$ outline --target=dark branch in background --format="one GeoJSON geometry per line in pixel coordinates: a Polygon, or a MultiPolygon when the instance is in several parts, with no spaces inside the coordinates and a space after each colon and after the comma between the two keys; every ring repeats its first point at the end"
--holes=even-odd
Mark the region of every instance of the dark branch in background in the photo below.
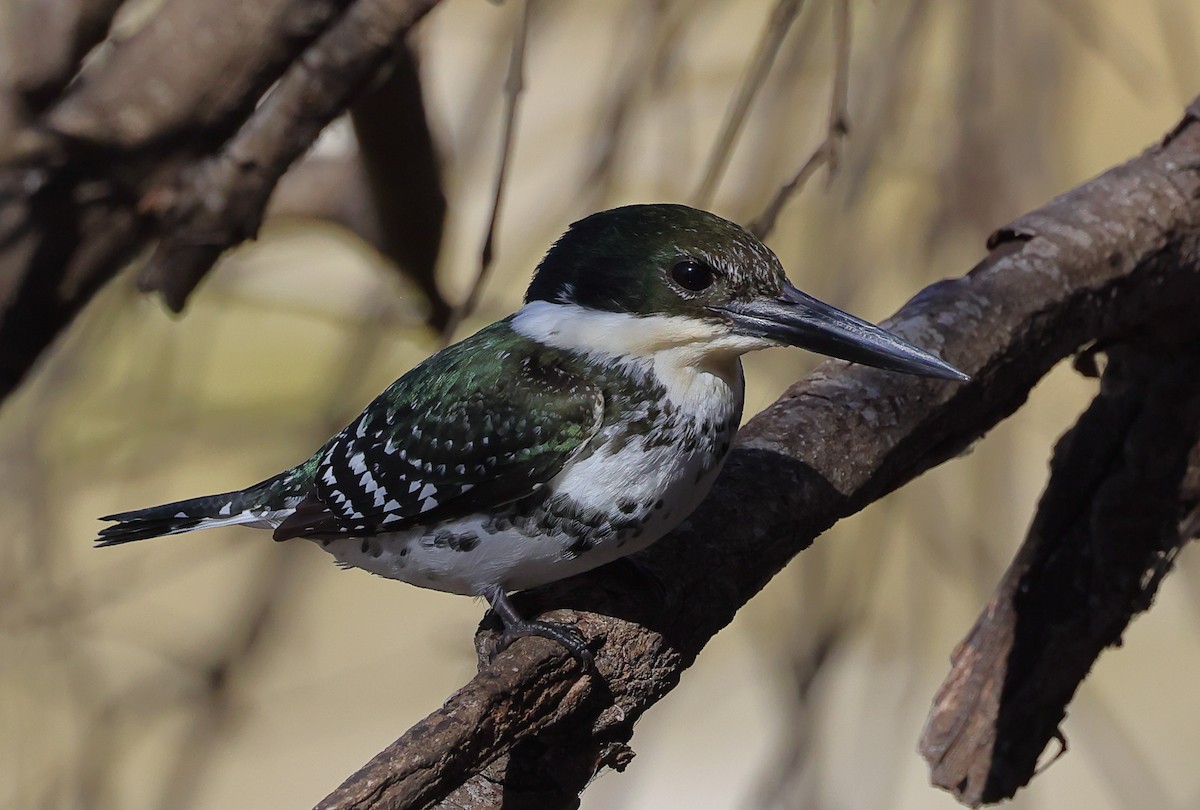
{"type": "Polygon", "coordinates": [[[224,250],[256,235],[270,194],[283,173],[312,143],[325,126],[348,107],[393,55],[403,35],[434,2],[411,3],[399,8],[387,0],[358,0],[286,71],[277,84],[219,153],[203,162],[171,184],[151,190],[145,203],[165,225],[165,233],[138,278],[143,291],[160,291],[171,309],[181,310],[188,296],[224,250]]]}
{"type": "MultiPolygon", "coordinates": [[[[962,279],[942,282],[924,290],[887,323],[891,329],[937,352],[975,377],[963,386],[909,378],[829,361],[747,425],[713,493],[681,528],[640,556],[640,567],[611,566],[517,596],[526,616],[553,609],[548,618],[577,622],[595,652],[596,674],[582,678],[564,650],[537,638],[516,643],[440,708],[373,759],[322,803],[321,808],[481,807],[500,796],[515,806],[572,807],[589,779],[602,768],[622,769],[633,754],[627,744],[639,715],[669,692],[709,639],[785,564],[827,527],[954,455],[1021,406],[1034,384],[1057,362],[1095,340],[1107,345],[1170,324],[1200,296],[1200,121],[1190,114],[1163,144],[1085,184],[995,234],[988,257],[962,279]]],[[[1133,583],[1145,583],[1145,558],[1121,554],[1113,561],[1133,583]]],[[[1078,647],[1051,649],[1065,670],[1073,670],[1078,647]]],[[[1157,548],[1164,549],[1161,519],[1150,522],[1157,548]]],[[[1104,607],[1111,614],[1132,608],[1118,599],[1104,607]]],[[[485,629],[477,642],[488,649],[493,631],[485,629]]],[[[995,749],[1026,742],[1003,737],[995,749]]],[[[1166,400],[1170,389],[1162,386],[1153,401],[1166,400]]],[[[1146,474],[1145,466],[1132,465],[1132,475],[1146,474]]],[[[1119,591],[1092,591],[1101,600],[1119,591]]]]}
{"type": "MultiPolygon", "coordinates": [[[[8,82],[15,76],[31,93],[27,103],[14,86],[0,87],[0,130],[9,133],[0,144],[0,341],[0,399],[13,390],[42,352],[100,286],[154,239],[162,239],[154,262],[141,276],[146,288],[159,290],[176,310],[222,251],[256,232],[270,190],[288,165],[308,147],[322,127],[343,110],[392,57],[404,34],[437,0],[252,0],[231,4],[168,0],[141,29],[88,63],[57,100],[38,115],[39,97],[79,66],[2,72],[8,82]]],[[[98,2],[95,19],[70,29],[52,50],[77,61],[106,24],[98,2]]],[[[37,32],[26,32],[18,37],[38,42],[37,32]]]]}
{"type": "Polygon", "coordinates": [[[828,167],[827,181],[831,182],[840,164],[841,145],[849,131],[848,116],[848,99],[851,33],[851,21],[849,0],[836,0],[834,18],[835,65],[830,108],[825,136],[821,143],[791,179],[781,187],[766,208],[748,227],[750,232],[765,240],[773,230],[779,215],[788,201],[806,185],[809,178],[823,165],[828,167]]]}
{"type": "Polygon", "coordinates": [[[777,56],[783,41],[803,6],[803,0],[778,0],[772,11],[765,30],[745,75],[735,94],[695,196],[695,204],[702,209],[708,207],[727,165],[734,145],[744,123],[750,106],[763,84],[777,56]]]}
{"type": "MultiPolygon", "coordinates": [[[[386,66],[384,74],[350,109],[358,148],[341,155],[310,153],[283,175],[271,196],[264,219],[295,217],[328,221],[346,228],[387,258],[403,276],[416,283],[429,303],[427,323],[440,334],[451,311],[436,282],[435,271],[444,229],[446,203],[441,174],[441,163],[427,118],[416,50],[408,41],[397,52],[395,64],[386,66]]],[[[344,366],[357,375],[368,358],[356,357],[344,366]]],[[[330,390],[344,390],[335,384],[330,390]]]]}
{"type": "Polygon", "coordinates": [[[382,252],[419,285],[430,304],[429,325],[439,331],[445,328],[452,311],[436,284],[435,272],[443,236],[447,204],[442,185],[439,156],[427,120],[416,51],[407,43],[396,49],[396,58],[387,68],[388,75],[354,104],[350,111],[378,221],[382,252]]]}
{"type": "Polygon", "coordinates": [[[103,40],[123,0],[92,0],[86,3],[75,0],[43,0],[18,5],[14,25],[15,35],[6,43],[11,50],[10,77],[13,88],[23,99],[30,111],[41,112],[67,84],[90,49],[103,40]]]}
{"type": "Polygon", "coordinates": [[[831,181],[839,168],[841,139],[849,132],[848,99],[852,28],[851,27],[851,9],[849,0],[836,0],[834,7],[834,16],[833,25],[835,49],[835,66],[832,97],[827,129],[827,139],[830,143],[828,164],[829,168],[827,180],[831,181]]]}
{"type": "Polygon", "coordinates": [[[504,88],[505,99],[504,122],[491,208],[480,256],[480,264],[463,302],[452,313],[442,332],[443,344],[448,344],[461,323],[477,306],[479,297],[494,260],[494,245],[507,174],[514,144],[520,97],[525,87],[524,69],[526,45],[532,10],[533,0],[523,0],[520,17],[514,36],[504,88]]]}

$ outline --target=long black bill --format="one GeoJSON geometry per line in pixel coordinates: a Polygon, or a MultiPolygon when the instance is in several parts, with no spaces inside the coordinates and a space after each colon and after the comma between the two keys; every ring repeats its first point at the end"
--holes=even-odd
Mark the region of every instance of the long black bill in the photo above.
{"type": "Polygon", "coordinates": [[[966,381],[970,377],[937,357],[880,328],[803,293],[787,283],[782,294],[778,299],[731,303],[719,309],[735,323],[735,332],[788,344],[826,355],[887,370],[943,379],[966,381]]]}

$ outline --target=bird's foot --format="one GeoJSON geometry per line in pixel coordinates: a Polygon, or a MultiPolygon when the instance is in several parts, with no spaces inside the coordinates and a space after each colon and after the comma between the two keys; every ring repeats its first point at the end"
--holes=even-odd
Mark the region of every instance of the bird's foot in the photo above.
{"type": "Polygon", "coordinates": [[[489,656],[492,660],[520,637],[533,636],[549,639],[564,647],[579,664],[584,673],[590,671],[593,666],[593,657],[582,634],[574,626],[558,623],[523,619],[518,613],[503,589],[496,587],[485,595],[492,608],[503,624],[503,631],[497,644],[489,656]]]}
{"type": "Polygon", "coordinates": [[[539,621],[523,620],[515,625],[506,625],[498,643],[492,654],[493,658],[519,638],[526,636],[533,636],[545,638],[554,641],[566,649],[585,671],[589,671],[593,665],[593,657],[583,637],[575,627],[565,624],[539,621]]]}

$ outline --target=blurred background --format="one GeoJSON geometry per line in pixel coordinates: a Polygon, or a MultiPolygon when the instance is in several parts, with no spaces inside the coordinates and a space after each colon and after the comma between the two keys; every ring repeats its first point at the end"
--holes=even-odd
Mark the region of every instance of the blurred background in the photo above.
{"type": "MultiPolygon", "coordinates": [[[[301,216],[282,199],[258,240],[228,255],[177,317],[135,291],[132,272],[109,284],[0,415],[0,807],[19,808],[210,808],[310,806],[474,673],[473,633],[485,605],[335,568],[318,548],[237,527],[95,551],[96,516],[247,485],[301,460],[396,377],[439,347],[422,290],[348,229],[301,216]]],[[[1021,411],[962,457],[834,528],[771,583],[707,649],[677,689],[640,723],[628,772],[603,776],[583,795],[584,808],[953,808],[954,801],[930,787],[915,743],[955,642],[967,631],[1022,538],[1045,480],[1050,450],[1096,389],[1064,365],[1044,381],[1021,411]]],[[[847,135],[833,180],[822,169],[783,211],[769,241],[802,289],[865,317],[882,320],[928,282],[964,273],[982,257],[988,232],[1142,149],[1171,127],[1200,88],[1200,13],[1189,0],[973,0],[853,1],[847,135]]],[[[769,0],[572,0],[531,6],[525,82],[496,240],[496,265],[459,337],[513,310],[541,253],[570,222],[594,210],[637,201],[695,202],[748,224],[826,136],[835,60],[835,1],[809,0],[795,18],[730,147],[728,166],[700,190],[730,107],[777,4],[769,0]]],[[[1017,808],[1199,807],[1200,557],[1185,552],[1152,611],[1132,624],[1123,649],[1105,654],[1073,703],[1064,730],[1071,748],[1011,804],[1017,808]]],[[[477,271],[503,129],[504,79],[522,4],[446,0],[419,27],[420,68],[450,205],[436,278],[447,301],[462,301],[477,271]]],[[[748,417],[814,365],[802,352],[777,350],[748,358],[748,417]]],[[[314,157],[335,159],[355,150],[353,129],[342,121],[322,136],[314,157]]]]}

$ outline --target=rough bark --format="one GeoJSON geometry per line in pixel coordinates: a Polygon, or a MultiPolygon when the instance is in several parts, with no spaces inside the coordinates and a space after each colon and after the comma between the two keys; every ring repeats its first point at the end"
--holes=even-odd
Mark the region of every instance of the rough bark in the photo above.
{"type": "Polygon", "coordinates": [[[1055,450],[1051,478],[1028,536],[974,628],[954,652],[952,671],[936,698],[919,748],[931,766],[932,781],[972,807],[1009,798],[1033,777],[1040,755],[1053,738],[1066,745],[1059,727],[1074,692],[1104,648],[1117,644],[1132,615],[1146,609],[1179,550],[1196,532],[1189,518],[1197,504],[1197,440],[1200,436],[1200,354],[1196,324],[1179,323],[1180,339],[1164,333],[1163,324],[1106,349],[1108,360],[1099,395],[1055,450]]]}
{"type": "MultiPolygon", "coordinates": [[[[549,617],[576,622],[595,653],[596,673],[582,677],[563,649],[540,639],[523,640],[499,656],[437,710],[365,765],[320,804],[320,808],[445,807],[572,807],[589,779],[603,767],[621,769],[633,754],[628,744],[637,717],[671,690],[708,640],[779,570],[828,526],[963,450],[1022,404],[1031,388],[1053,365],[1089,343],[1117,341],[1186,320],[1200,288],[1200,106],[1195,105],[1163,143],[1001,229],[989,241],[990,254],[964,277],[932,285],[907,304],[887,325],[974,375],[971,383],[960,385],[902,377],[838,362],[825,363],[747,425],[713,493],[687,523],[639,557],[639,566],[613,566],[519,596],[527,615],[549,610],[549,617]]],[[[1162,495],[1179,471],[1176,457],[1168,474],[1132,460],[1122,474],[1162,495]]],[[[1120,553],[1111,562],[1128,582],[1142,583],[1148,560],[1143,554],[1120,553]]],[[[1114,616],[1130,610],[1127,587],[1092,592],[1114,616]]],[[[1159,550],[1164,546],[1165,506],[1139,526],[1159,550]]],[[[1165,381],[1146,396],[1165,404],[1173,391],[1165,381]]],[[[1029,745],[1030,736],[996,743],[996,747],[1029,745]]],[[[486,649],[494,636],[484,627],[478,641],[486,649]]],[[[1076,681],[1086,673],[1086,665],[1070,673],[1076,681]]],[[[1178,366],[1160,372],[1177,380],[1178,366]]]]}

